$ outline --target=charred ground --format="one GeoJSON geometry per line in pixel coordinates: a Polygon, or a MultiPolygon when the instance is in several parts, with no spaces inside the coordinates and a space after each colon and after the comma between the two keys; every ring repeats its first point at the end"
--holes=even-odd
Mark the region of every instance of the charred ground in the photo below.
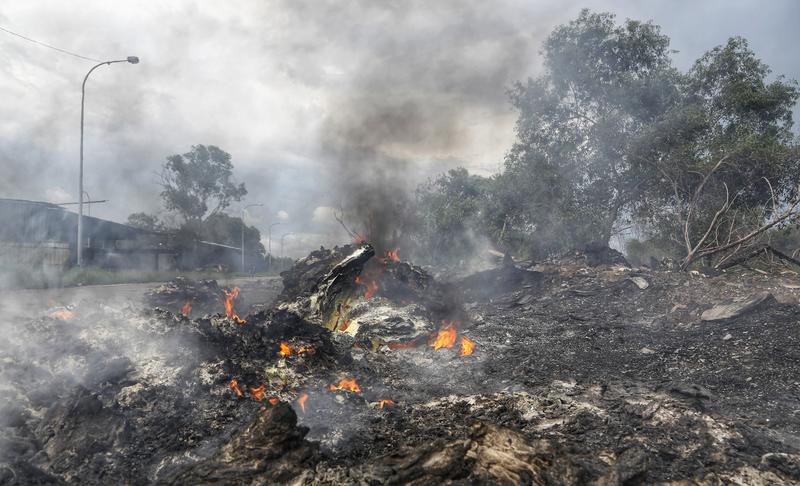
{"type": "MultiPolygon", "coordinates": [[[[40,317],[17,321],[16,346],[3,349],[2,480],[11,484],[210,483],[268,484],[278,482],[337,484],[419,483],[640,484],[676,480],[765,484],[800,482],[800,355],[798,285],[796,274],[725,273],[714,277],[627,267],[622,260],[592,259],[579,254],[525,268],[505,266],[441,284],[420,268],[404,262],[382,261],[382,282],[392,295],[363,300],[364,286],[350,283],[374,257],[349,246],[313,254],[285,275],[286,287],[276,306],[247,315],[243,325],[218,314],[189,319],[174,308],[185,300],[186,281],[155,294],[171,305],[155,310],[149,305],[114,310],[86,300],[73,308],[75,318],[40,317]],[[476,342],[474,353],[462,357],[458,346],[434,350],[429,339],[399,339],[398,328],[415,336],[427,331],[408,324],[422,314],[433,320],[458,319],[457,333],[476,342]],[[320,296],[335,298],[350,292],[359,299],[346,301],[360,323],[342,330],[343,319],[323,319],[339,300],[320,307],[320,296]],[[706,311],[720,304],[757,298],[754,304],[723,320],[706,311]],[[329,389],[343,380],[355,380],[361,392],[329,389]],[[293,351],[281,356],[281,342],[293,351]]],[[[206,303],[222,312],[220,300],[206,303]]],[[[444,327],[435,321],[432,335],[444,327]]],[[[204,293],[214,285],[195,286],[204,293]]]]}

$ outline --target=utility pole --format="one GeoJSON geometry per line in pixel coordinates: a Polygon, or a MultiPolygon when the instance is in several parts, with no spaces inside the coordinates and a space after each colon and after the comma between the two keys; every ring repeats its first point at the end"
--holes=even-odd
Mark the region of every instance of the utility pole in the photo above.
{"type": "Polygon", "coordinates": [[[272,263],[271,242],[271,231],[273,226],[280,225],[280,221],[275,223],[271,223],[269,226],[268,231],[268,271],[270,271],[272,267],[272,263]]]}
{"type": "Polygon", "coordinates": [[[85,100],[85,86],[90,74],[97,68],[103,65],[109,65],[114,63],[127,62],[133,64],[139,63],[139,58],[135,56],[130,56],[125,59],[102,62],[92,67],[87,73],[82,84],[81,110],[80,133],[80,155],[79,178],[79,207],[77,237],[77,265],[82,268],[83,264],[82,250],[83,242],[83,206],[84,184],[83,178],[84,168],[84,122],[85,100]]]}
{"type": "Polygon", "coordinates": [[[246,209],[250,207],[260,207],[264,204],[250,204],[243,207],[241,211],[241,269],[242,273],[246,273],[245,264],[245,243],[244,239],[245,227],[245,221],[244,223],[245,213],[246,209]]]}

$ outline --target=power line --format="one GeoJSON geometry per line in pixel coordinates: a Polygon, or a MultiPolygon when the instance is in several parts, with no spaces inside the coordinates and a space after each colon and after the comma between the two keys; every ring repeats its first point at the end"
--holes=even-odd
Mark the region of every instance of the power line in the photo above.
{"type": "Polygon", "coordinates": [[[96,62],[103,62],[96,59],[90,58],[56,47],[36,40],[14,32],[0,26],[0,30],[28,41],[75,57],[85,60],[96,62]]]}

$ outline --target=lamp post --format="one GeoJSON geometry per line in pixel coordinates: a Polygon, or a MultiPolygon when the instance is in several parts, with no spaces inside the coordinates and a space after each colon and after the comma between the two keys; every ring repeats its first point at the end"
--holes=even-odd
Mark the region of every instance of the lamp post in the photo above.
{"type": "Polygon", "coordinates": [[[245,210],[250,207],[260,207],[264,204],[250,204],[243,207],[241,211],[241,270],[244,274],[246,272],[245,267],[245,245],[244,240],[245,224],[244,220],[245,216],[245,210]]]}
{"type": "Polygon", "coordinates": [[[135,56],[130,56],[125,59],[102,62],[92,67],[87,73],[82,84],[81,111],[80,134],[80,156],[79,179],[79,207],[77,237],[77,264],[79,267],[83,266],[82,250],[83,240],[83,226],[82,222],[83,214],[83,199],[84,191],[83,187],[84,147],[84,119],[85,97],[85,86],[90,74],[97,68],[103,65],[109,65],[114,63],[125,62],[136,64],[139,62],[139,58],[135,56]]]}
{"type": "Polygon", "coordinates": [[[269,226],[268,231],[268,271],[271,271],[272,264],[271,243],[271,231],[273,226],[280,225],[280,221],[275,223],[271,223],[269,226]]]}
{"type": "Polygon", "coordinates": [[[281,236],[280,243],[281,241],[280,246],[281,250],[280,251],[280,258],[283,258],[284,248],[284,239],[285,237],[293,234],[294,233],[288,232],[281,236]]]}

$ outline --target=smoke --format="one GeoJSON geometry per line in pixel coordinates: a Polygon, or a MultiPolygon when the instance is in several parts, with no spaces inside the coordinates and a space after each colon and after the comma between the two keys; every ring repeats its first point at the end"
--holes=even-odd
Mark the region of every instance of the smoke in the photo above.
{"type": "Polygon", "coordinates": [[[320,156],[327,165],[326,175],[333,192],[332,205],[343,209],[352,230],[363,234],[381,249],[396,243],[412,223],[409,193],[425,177],[457,164],[466,164],[464,149],[471,146],[475,135],[474,125],[508,114],[504,90],[514,80],[524,75],[538,43],[533,32],[523,28],[497,6],[449,1],[432,4],[425,2],[293,2],[279,2],[277,8],[288,13],[289,23],[302,25],[308,41],[315,37],[326,45],[323,49],[334,54],[318,70],[320,82],[334,83],[324,107],[324,114],[320,128],[320,156]]]}

